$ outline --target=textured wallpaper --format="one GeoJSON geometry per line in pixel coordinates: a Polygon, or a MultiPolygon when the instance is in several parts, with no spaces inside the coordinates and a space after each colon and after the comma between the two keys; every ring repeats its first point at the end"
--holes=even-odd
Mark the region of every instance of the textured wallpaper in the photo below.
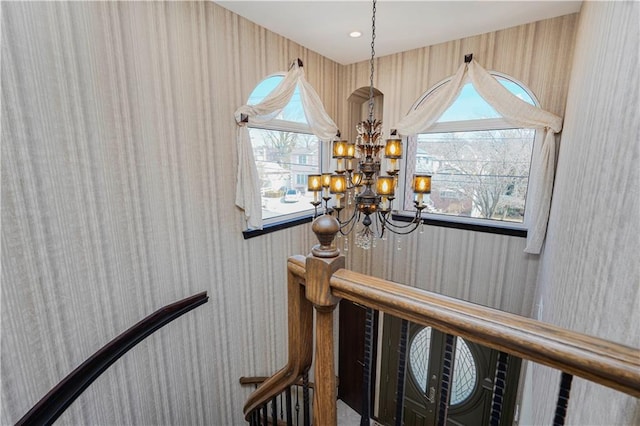
{"type": "Polygon", "coordinates": [[[244,103],[254,86],[267,75],[284,70],[298,56],[304,61],[307,78],[319,94],[331,115],[335,117],[338,65],[242,19],[211,2],[2,2],[1,82],[2,86],[2,275],[1,312],[2,424],[14,423],[55,384],[102,345],[145,316],[168,303],[203,290],[209,291],[210,302],[156,333],[115,364],[78,399],[59,421],[63,424],[239,424],[244,401],[250,390],[237,384],[241,375],[269,375],[286,363],[285,304],[286,256],[308,252],[312,244],[309,227],[300,227],[244,241],[242,213],[234,207],[235,181],[235,124],[232,111],[244,103]]]}
{"type": "MultiPolygon", "coordinates": [[[[119,361],[86,391],[60,419],[60,424],[240,424],[243,403],[250,390],[237,384],[241,375],[268,375],[284,365],[286,356],[285,257],[308,252],[314,243],[308,224],[245,241],[242,237],[243,214],[235,208],[235,110],[264,76],[284,70],[298,56],[304,61],[306,76],[345,135],[353,136],[346,100],[353,91],[368,84],[367,63],[343,67],[234,15],[211,2],[94,2],[18,3],[2,2],[1,85],[1,173],[2,265],[0,359],[2,386],[0,423],[12,424],[58,381],[110,339],[157,308],[202,290],[209,291],[210,302],[156,333],[119,361]]],[[[352,269],[518,313],[529,314],[533,305],[539,257],[523,254],[525,239],[427,226],[425,232],[404,239],[399,252],[391,241],[365,254],[351,246],[346,259],[352,269]],[[374,262],[372,256],[384,256],[385,262],[374,262]]],[[[452,74],[469,51],[484,67],[515,76],[532,90],[545,109],[564,116],[577,18],[576,14],[377,59],[377,87],[384,95],[384,123],[388,130],[430,86],[452,74]]]]}
{"type": "MultiPolygon", "coordinates": [[[[640,89],[638,77],[640,30],[640,4],[636,2],[584,2],[580,17],[563,134],[549,225],[548,239],[542,256],[538,286],[543,309],[541,319],[571,329],[640,348],[640,232],[640,203],[638,199],[640,192],[640,89]]],[[[575,425],[607,425],[640,424],[640,400],[576,378],[569,406],[567,423],[575,425]]],[[[533,372],[534,412],[533,424],[550,424],[552,415],[547,406],[557,394],[559,375],[544,368],[535,368],[533,372]]]]}

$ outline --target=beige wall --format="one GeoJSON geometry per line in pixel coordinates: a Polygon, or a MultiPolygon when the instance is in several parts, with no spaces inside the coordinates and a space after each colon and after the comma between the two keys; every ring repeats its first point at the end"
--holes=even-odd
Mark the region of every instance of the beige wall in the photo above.
{"type": "Polygon", "coordinates": [[[332,116],[336,116],[339,65],[242,19],[211,2],[38,2],[2,2],[2,273],[1,330],[2,392],[0,424],[12,424],[55,384],[103,344],[146,315],[165,304],[203,290],[209,290],[210,302],[150,337],[111,368],[74,403],[60,422],[77,424],[240,424],[242,407],[250,389],[238,385],[240,375],[269,375],[286,363],[285,257],[308,251],[312,244],[308,227],[300,227],[244,241],[242,213],[233,206],[236,174],[234,109],[245,102],[252,88],[265,76],[285,69],[298,56],[304,61],[306,73],[332,116]]]}
{"type": "MultiPolygon", "coordinates": [[[[636,2],[584,2],[580,16],[563,133],[546,245],[541,256],[538,284],[543,311],[541,319],[571,329],[622,343],[636,348],[640,348],[640,232],[640,204],[638,197],[640,190],[640,111],[638,78],[640,30],[640,4],[636,2]]],[[[640,400],[575,378],[568,413],[568,425],[607,425],[640,424],[640,400]]],[[[557,393],[559,374],[537,366],[533,371],[533,424],[550,424],[553,413],[549,408],[557,393]]]]}
{"type": "MultiPolygon", "coordinates": [[[[452,75],[462,63],[465,53],[473,53],[476,60],[487,69],[508,74],[526,85],[538,99],[542,108],[563,116],[569,79],[577,14],[557,18],[378,58],[375,63],[374,86],[384,94],[384,128],[387,133],[406,114],[421,95],[438,82],[452,75]]],[[[525,239],[484,233],[426,226],[424,234],[415,233],[401,239],[401,250],[397,251],[395,242],[389,241],[368,252],[363,252],[351,244],[348,264],[353,269],[512,312],[527,315],[531,313],[538,266],[538,256],[524,253],[525,239]]],[[[345,67],[340,73],[340,90],[343,96],[340,106],[339,127],[351,133],[345,99],[354,91],[369,84],[369,62],[362,62],[345,67]]]]}
{"type": "MultiPolygon", "coordinates": [[[[242,213],[234,207],[235,152],[233,111],[264,76],[285,69],[296,56],[304,60],[306,75],[346,135],[346,99],[352,91],[369,83],[367,63],[343,67],[244,20],[212,3],[2,3],[2,298],[1,302],[2,424],[13,423],[53,385],[110,338],[160,306],[201,290],[208,290],[212,301],[144,341],[92,385],[61,419],[64,424],[239,424],[243,402],[249,391],[236,382],[241,375],[269,375],[285,363],[285,259],[290,254],[306,253],[313,242],[307,225],[244,241],[242,213]]],[[[385,94],[384,125],[389,130],[428,87],[452,74],[469,51],[484,67],[509,74],[529,86],[545,109],[563,115],[571,65],[576,14],[377,59],[376,87],[385,94]]],[[[539,259],[523,253],[524,239],[427,226],[425,233],[405,238],[400,252],[389,242],[364,255],[352,246],[347,255],[351,268],[518,313],[531,311],[539,259]],[[388,260],[374,263],[372,255],[388,260]]]]}

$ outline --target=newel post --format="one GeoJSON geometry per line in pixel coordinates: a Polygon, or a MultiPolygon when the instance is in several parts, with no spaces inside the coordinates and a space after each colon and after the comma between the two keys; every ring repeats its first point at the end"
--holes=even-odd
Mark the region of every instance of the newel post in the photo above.
{"type": "Polygon", "coordinates": [[[330,247],[339,229],[339,223],[335,218],[329,215],[323,215],[314,220],[312,228],[320,243],[313,248],[311,253],[306,259],[306,296],[313,304],[316,311],[315,374],[315,386],[313,416],[315,425],[337,425],[337,414],[336,407],[337,399],[336,378],[334,360],[333,319],[333,312],[339,300],[331,294],[330,279],[334,272],[345,267],[345,258],[340,254],[338,249],[330,247]]]}

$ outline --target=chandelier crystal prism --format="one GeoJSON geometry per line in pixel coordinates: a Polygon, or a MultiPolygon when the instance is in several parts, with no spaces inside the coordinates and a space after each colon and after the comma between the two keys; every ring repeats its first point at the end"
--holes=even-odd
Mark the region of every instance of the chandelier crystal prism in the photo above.
{"type": "Polygon", "coordinates": [[[317,209],[324,201],[324,214],[336,214],[340,227],[340,234],[346,236],[355,230],[355,244],[362,249],[369,249],[373,247],[377,238],[384,238],[386,231],[402,235],[413,232],[422,225],[422,212],[425,208],[424,194],[429,194],[431,189],[431,175],[414,175],[413,180],[415,215],[408,223],[398,224],[392,220],[391,214],[400,172],[400,160],[402,156],[402,139],[393,131],[384,144],[382,138],[382,122],[374,118],[374,95],[375,33],[376,0],[373,0],[372,17],[372,31],[368,109],[368,119],[356,124],[357,136],[354,142],[341,140],[339,131],[332,145],[332,156],[336,161],[335,173],[326,173],[308,176],[308,191],[314,192],[314,201],[310,203],[317,209]],[[386,159],[386,175],[381,175],[382,163],[382,153],[386,159]],[[342,210],[348,210],[347,219],[340,219],[342,210]],[[328,207],[333,194],[335,199],[332,208],[328,207]],[[318,198],[322,193],[322,201],[318,198]]]}

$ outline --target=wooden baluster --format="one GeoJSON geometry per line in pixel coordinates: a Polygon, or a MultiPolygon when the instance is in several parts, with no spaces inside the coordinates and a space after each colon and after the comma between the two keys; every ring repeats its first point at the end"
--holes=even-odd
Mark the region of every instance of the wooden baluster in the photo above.
{"type": "Polygon", "coordinates": [[[406,356],[407,346],[408,324],[408,320],[402,319],[401,326],[400,339],[398,353],[399,353],[398,360],[397,382],[396,397],[396,407],[395,426],[402,426],[403,422],[404,404],[405,375],[406,371],[406,356]]]}
{"type": "Polygon", "coordinates": [[[504,352],[499,352],[496,364],[496,368],[494,381],[491,412],[490,423],[491,426],[499,426],[502,412],[505,389],[506,389],[506,378],[508,366],[508,354],[504,352]]]}
{"type": "Polygon", "coordinates": [[[565,422],[566,413],[572,384],[573,375],[564,372],[563,371],[561,375],[560,388],[556,408],[554,420],[554,426],[563,426],[565,422]]]}
{"type": "Polygon", "coordinates": [[[443,426],[446,424],[448,415],[449,400],[449,396],[453,367],[453,357],[455,341],[455,336],[446,333],[445,338],[445,348],[442,374],[440,398],[438,420],[438,425],[443,426]]]}
{"type": "Polygon", "coordinates": [[[373,318],[374,314],[372,308],[367,308],[366,312],[365,323],[364,345],[363,368],[363,395],[361,421],[360,426],[369,426],[370,422],[370,418],[371,384],[370,385],[371,377],[372,342],[373,326],[373,318]]]}

